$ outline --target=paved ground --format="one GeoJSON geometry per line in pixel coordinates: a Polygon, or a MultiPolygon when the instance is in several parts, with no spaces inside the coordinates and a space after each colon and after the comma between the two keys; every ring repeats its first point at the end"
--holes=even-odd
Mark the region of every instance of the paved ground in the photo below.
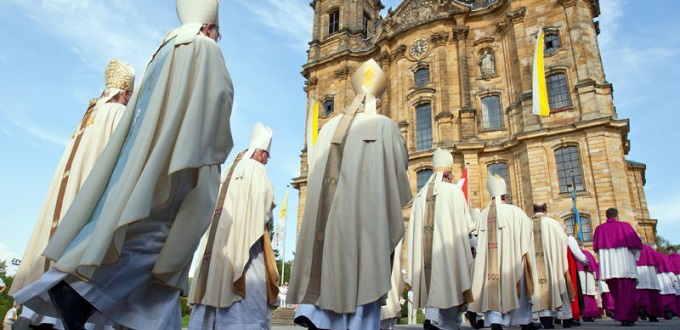
{"type": "MultiPolygon", "coordinates": [[[[573,330],[598,329],[617,329],[652,330],[650,329],[659,330],[671,329],[680,330],[680,318],[675,318],[671,320],[665,320],[661,319],[659,323],[651,323],[647,321],[637,321],[634,327],[622,327],[620,323],[609,319],[605,320],[597,320],[596,322],[588,323],[583,322],[582,326],[570,328],[573,330]]],[[[411,326],[405,325],[397,325],[395,329],[402,330],[418,330],[423,329],[421,324],[417,326],[413,325],[411,326]]],[[[275,325],[272,329],[277,330],[301,330],[305,328],[295,326],[279,326],[275,325]]],[[[468,324],[465,324],[460,328],[465,330],[472,329],[468,324]]],[[[556,325],[554,329],[562,329],[561,325],[556,325]]],[[[519,329],[519,327],[508,327],[505,329],[519,329]]]]}

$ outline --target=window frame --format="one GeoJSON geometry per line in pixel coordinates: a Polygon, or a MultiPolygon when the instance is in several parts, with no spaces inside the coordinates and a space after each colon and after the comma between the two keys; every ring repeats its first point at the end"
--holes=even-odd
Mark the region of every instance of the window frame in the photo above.
{"type": "Polygon", "coordinates": [[[486,130],[490,130],[501,129],[505,128],[504,123],[503,112],[502,108],[500,95],[496,94],[488,94],[480,97],[480,104],[482,112],[482,128],[486,130]],[[490,99],[495,98],[498,102],[497,114],[498,126],[490,126],[491,122],[490,120],[493,116],[489,114],[489,109],[485,107],[485,99],[490,99]]]}
{"type": "Polygon", "coordinates": [[[558,112],[567,109],[572,108],[573,106],[569,89],[569,84],[566,72],[558,71],[560,72],[553,72],[547,75],[546,76],[546,86],[548,97],[550,112],[558,112]]]}
{"type": "Polygon", "coordinates": [[[328,35],[331,35],[339,31],[340,23],[340,9],[336,8],[331,10],[328,13],[328,35]]]}
{"type": "Polygon", "coordinates": [[[424,66],[416,69],[413,74],[414,76],[414,86],[415,88],[419,88],[427,85],[431,80],[430,70],[428,66],[424,66]],[[426,72],[427,74],[427,79],[423,81],[422,79],[419,79],[419,74],[420,72],[422,76],[422,72],[426,72]]]}
{"type": "Polygon", "coordinates": [[[546,31],[544,38],[544,56],[551,56],[561,49],[562,45],[560,36],[559,32],[553,31],[546,31]],[[547,44],[551,43],[550,48],[547,44]]]}
{"type": "Polygon", "coordinates": [[[570,186],[573,179],[575,192],[582,192],[586,191],[583,173],[583,163],[581,159],[580,148],[576,145],[563,145],[554,149],[555,164],[555,168],[557,172],[557,178],[558,190],[560,194],[571,194],[570,186]],[[561,168],[563,164],[569,164],[569,168],[561,168]],[[564,161],[565,153],[568,153],[569,159],[565,160],[564,161]],[[578,161],[574,167],[574,160],[578,161]],[[576,159],[573,158],[575,154],[576,159]]]}
{"type": "Polygon", "coordinates": [[[416,173],[416,188],[417,188],[416,192],[420,191],[425,185],[431,176],[433,172],[433,169],[429,168],[425,168],[418,170],[416,173]],[[427,173],[429,174],[425,177],[421,176],[422,173],[427,173]],[[423,179],[422,183],[421,179],[423,179]]]}
{"type": "MultiPolygon", "coordinates": [[[[594,233],[592,226],[592,222],[589,215],[582,214],[578,214],[581,221],[581,225],[583,234],[583,242],[586,243],[592,242],[594,233]]],[[[563,222],[566,228],[567,233],[572,235],[575,239],[578,237],[576,231],[575,233],[574,228],[575,220],[574,213],[571,213],[568,217],[564,218],[563,222]]]]}
{"type": "Polygon", "coordinates": [[[415,106],[415,141],[416,151],[420,151],[431,150],[433,147],[433,134],[432,111],[432,104],[429,102],[423,102],[415,106]],[[429,127],[425,128],[429,132],[425,132],[420,128],[421,124],[424,124],[427,123],[429,127]],[[423,117],[420,116],[423,111],[425,106],[427,105],[428,115],[422,114],[423,117]]]}

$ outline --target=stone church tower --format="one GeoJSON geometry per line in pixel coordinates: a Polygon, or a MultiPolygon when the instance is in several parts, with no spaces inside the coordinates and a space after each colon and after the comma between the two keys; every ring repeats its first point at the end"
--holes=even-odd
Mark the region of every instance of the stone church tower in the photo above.
{"type": "MultiPolygon", "coordinates": [[[[599,0],[405,0],[395,9],[390,8],[384,18],[379,13],[384,7],[380,0],[312,0],[310,4],[314,11],[313,32],[303,73],[308,100],[318,100],[321,105],[319,125],[342,112],[354,96],[349,80],[354,71],[369,58],[375,59],[388,76],[388,87],[377,111],[398,123],[409,150],[409,176],[414,194],[432,173],[432,153],[440,146],[454,154],[455,178],[468,168],[471,207],[484,208],[490,200],[484,185],[489,174],[499,174],[508,182],[510,201],[531,215],[533,202],[547,202],[552,215],[573,231],[574,217],[572,195],[573,188],[586,242],[590,242],[596,226],[605,221],[605,209],[618,207],[621,221],[631,222],[646,243],[654,241],[657,220],[650,219],[644,191],[646,165],[625,159],[629,149],[629,121],[618,117],[613,100],[613,85],[606,80],[597,39],[599,29],[597,19],[600,14],[599,0]],[[532,62],[538,28],[545,30],[544,59],[551,115],[543,117],[532,115],[532,62]]],[[[302,151],[300,176],[293,181],[300,194],[298,228],[304,211],[307,172],[305,147],[302,151]]]]}

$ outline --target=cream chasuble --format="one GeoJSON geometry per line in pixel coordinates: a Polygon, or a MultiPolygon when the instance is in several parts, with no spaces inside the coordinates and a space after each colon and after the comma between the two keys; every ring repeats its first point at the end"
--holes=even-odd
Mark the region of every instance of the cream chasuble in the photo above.
{"type": "Polygon", "coordinates": [[[238,291],[234,283],[243,277],[245,268],[249,260],[249,252],[251,247],[262,238],[265,231],[266,223],[271,220],[272,211],[275,205],[273,190],[264,165],[252,159],[242,159],[234,166],[233,173],[227,177],[222,186],[222,191],[226,190],[226,194],[222,205],[218,205],[215,211],[215,216],[218,220],[212,224],[209,233],[216,232],[211,243],[210,238],[204,250],[199,252],[203,257],[197,267],[189,297],[189,302],[193,304],[201,304],[221,308],[225,308],[242,299],[247,292],[238,291]]]}
{"type": "Polygon", "coordinates": [[[507,204],[492,204],[483,210],[475,230],[478,235],[478,247],[473,269],[472,292],[474,301],[469,304],[469,310],[476,312],[496,311],[506,313],[519,307],[519,283],[521,276],[525,275],[528,296],[533,295],[534,277],[534,254],[532,224],[531,220],[522,210],[515,206],[507,204]]]}
{"type": "Polygon", "coordinates": [[[568,272],[567,249],[567,237],[561,225],[555,220],[545,216],[541,213],[537,213],[532,217],[534,240],[536,268],[536,273],[533,300],[533,311],[536,312],[545,310],[552,311],[557,311],[562,309],[563,305],[562,294],[567,293],[567,286],[566,277],[569,276],[568,272]]]}
{"type": "Polygon", "coordinates": [[[407,277],[414,293],[414,308],[434,307],[445,309],[472,301],[471,286],[471,274],[473,261],[469,238],[471,216],[461,189],[456,185],[446,182],[441,182],[437,185],[431,180],[418,193],[413,202],[407,235],[407,277]]]}
{"type": "Polygon", "coordinates": [[[167,286],[188,289],[186,271],[202,235],[209,226],[219,187],[219,167],[225,160],[233,145],[229,121],[233,96],[233,87],[217,42],[201,34],[178,41],[172,33],[156,53],[146,69],[144,79],[129,103],[117,129],[67,213],[44,252],[47,257],[56,261],[55,268],[81,279],[89,279],[99,265],[117,263],[126,234],[127,225],[148,218],[151,213],[162,214],[172,225],[151,272],[156,280],[167,286]],[[169,200],[178,197],[182,200],[169,200]]]}
{"type": "Polygon", "coordinates": [[[353,313],[358,306],[377,301],[390,289],[391,266],[390,257],[404,234],[402,207],[412,198],[406,170],[408,154],[399,129],[391,119],[381,115],[362,113],[356,113],[346,136],[339,127],[343,117],[347,120],[347,115],[336,116],[327,122],[319,132],[308,174],[307,196],[304,214],[296,249],[296,261],[292,271],[288,295],[289,302],[312,304],[320,308],[338,313],[353,313]],[[333,144],[342,144],[341,161],[334,157],[336,164],[328,164],[333,144]],[[330,174],[328,169],[333,166],[339,166],[337,178],[330,174]],[[328,196],[331,200],[321,207],[323,196],[328,196]],[[320,215],[327,212],[327,217],[320,215]]]}
{"type": "Polygon", "coordinates": [[[125,105],[118,103],[104,103],[93,100],[87,110],[69,141],[48,189],[48,194],[42,206],[32,234],[13,282],[9,294],[13,294],[42,276],[51,266],[49,260],[42,256],[42,252],[58,227],[59,223],[74,199],[117,126],[125,110],[125,105]]]}

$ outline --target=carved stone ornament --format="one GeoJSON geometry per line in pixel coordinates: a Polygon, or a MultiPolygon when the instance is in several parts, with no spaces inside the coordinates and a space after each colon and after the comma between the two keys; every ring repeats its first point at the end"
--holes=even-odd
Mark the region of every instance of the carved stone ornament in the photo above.
{"type": "Polygon", "coordinates": [[[520,9],[507,13],[506,15],[510,21],[514,24],[523,23],[526,12],[526,7],[521,7],[520,9]]]}
{"type": "Polygon", "coordinates": [[[488,48],[485,48],[482,53],[478,64],[480,67],[482,78],[487,80],[491,78],[496,75],[495,61],[495,57],[492,49],[488,48]]]}
{"type": "Polygon", "coordinates": [[[308,92],[315,89],[318,83],[318,78],[314,77],[313,77],[304,82],[305,86],[303,91],[308,92]]]}
{"type": "Polygon", "coordinates": [[[385,67],[389,65],[391,61],[390,55],[388,52],[384,51],[378,55],[374,58],[379,64],[380,62],[381,67],[385,67]]]}
{"type": "Polygon", "coordinates": [[[435,8],[431,5],[434,0],[420,0],[418,1],[413,1],[409,7],[405,9],[404,14],[401,19],[401,24],[403,28],[411,27],[430,20],[432,19],[435,13],[435,8]]]}
{"type": "Polygon", "coordinates": [[[448,40],[449,36],[449,33],[445,32],[436,32],[431,35],[431,40],[435,47],[445,45],[448,40]]]}
{"type": "Polygon", "coordinates": [[[467,39],[469,32],[469,27],[467,26],[457,26],[452,29],[453,35],[455,40],[459,41],[467,39]]]}
{"type": "Polygon", "coordinates": [[[349,66],[345,66],[345,67],[335,71],[334,72],[336,79],[341,80],[347,79],[350,74],[350,68],[349,66]]]}
{"type": "Polygon", "coordinates": [[[392,60],[405,56],[406,51],[408,47],[407,46],[402,44],[403,45],[399,45],[396,50],[392,52],[391,57],[392,60]]]}
{"type": "Polygon", "coordinates": [[[579,0],[561,0],[559,1],[563,6],[563,7],[567,8],[575,6],[578,1],[579,0]]]}
{"type": "Polygon", "coordinates": [[[508,25],[507,22],[498,22],[496,26],[496,31],[501,35],[505,35],[506,31],[507,33],[507,29],[508,25]]]}

